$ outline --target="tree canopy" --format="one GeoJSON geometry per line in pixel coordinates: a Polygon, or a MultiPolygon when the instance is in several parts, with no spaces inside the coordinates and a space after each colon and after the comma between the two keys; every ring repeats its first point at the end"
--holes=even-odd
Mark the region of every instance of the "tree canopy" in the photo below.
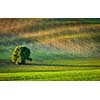
{"type": "Polygon", "coordinates": [[[12,56],[12,62],[15,64],[25,64],[26,60],[30,60],[31,62],[32,58],[30,58],[30,53],[31,55],[30,49],[24,46],[16,46],[16,48],[15,48],[13,53],[12,56]]]}

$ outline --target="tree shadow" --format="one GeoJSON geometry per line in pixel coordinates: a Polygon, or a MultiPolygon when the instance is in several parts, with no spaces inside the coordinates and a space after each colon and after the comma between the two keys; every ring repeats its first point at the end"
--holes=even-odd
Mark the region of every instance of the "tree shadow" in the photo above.
{"type": "Polygon", "coordinates": [[[100,65],[73,65],[65,64],[67,65],[63,64],[45,64],[47,63],[44,64],[40,63],[42,64],[38,63],[40,64],[34,63],[26,63],[25,65],[40,66],[54,66],[57,67],[57,66],[61,67],[59,66],[64,67],[100,67],[100,65]]]}
{"type": "MultiPolygon", "coordinates": [[[[68,64],[54,64],[40,63],[25,63],[27,64],[16,65],[17,66],[22,66],[20,65],[24,66],[25,65],[26,67],[29,66],[38,66],[36,67],[41,66],[41,67],[46,66],[44,67],[49,66],[62,67],[100,67],[100,65],[91,65],[93,64],[89,65],[83,65],[85,64],[81,65],[77,65],[76,63],[76,65],[72,64],[74,65],[68,64]]],[[[3,65],[6,65],[11,66],[9,65],[14,65],[16,64],[14,64],[9,60],[4,59],[0,59],[0,68],[2,64],[3,65]]]]}
{"type": "Polygon", "coordinates": [[[40,63],[42,64],[38,63],[40,64],[34,63],[28,63],[24,64],[27,65],[40,66],[66,66],[68,65],[60,64],[45,64],[47,63],[44,64],[40,63]]]}

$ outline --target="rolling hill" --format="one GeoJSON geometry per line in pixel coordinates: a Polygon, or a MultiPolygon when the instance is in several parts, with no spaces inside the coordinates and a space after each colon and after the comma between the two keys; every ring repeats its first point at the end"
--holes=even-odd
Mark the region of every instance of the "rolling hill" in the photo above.
{"type": "Polygon", "coordinates": [[[78,58],[81,57],[99,58],[100,56],[100,19],[98,18],[92,18],[94,19],[86,18],[88,19],[82,18],[72,18],[74,19],[68,18],[18,18],[20,19],[16,18],[1,18],[0,21],[0,59],[10,59],[12,53],[14,49],[17,45],[25,45],[30,48],[32,53],[31,56],[34,60],[56,59],[78,58]]]}

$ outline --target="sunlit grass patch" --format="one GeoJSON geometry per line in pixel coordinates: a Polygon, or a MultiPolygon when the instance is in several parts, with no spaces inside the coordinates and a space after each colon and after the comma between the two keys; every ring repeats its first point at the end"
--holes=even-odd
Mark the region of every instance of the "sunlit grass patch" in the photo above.
{"type": "Polygon", "coordinates": [[[21,72],[17,73],[0,73],[0,80],[23,80],[21,81],[27,80],[27,81],[31,80],[35,80],[35,81],[37,80],[44,81],[42,80],[47,81],[99,81],[100,79],[100,70],[85,70],[83,71],[68,71],[54,72],[23,72],[19,73],[21,72]]]}

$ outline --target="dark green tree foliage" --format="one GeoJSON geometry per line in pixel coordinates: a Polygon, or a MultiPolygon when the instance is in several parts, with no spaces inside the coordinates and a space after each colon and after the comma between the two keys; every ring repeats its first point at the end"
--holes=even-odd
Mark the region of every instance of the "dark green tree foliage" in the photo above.
{"type": "Polygon", "coordinates": [[[15,48],[13,53],[12,56],[12,62],[15,64],[25,64],[26,60],[30,60],[31,62],[32,58],[31,60],[30,55],[31,54],[30,49],[26,48],[28,47],[22,46],[16,46],[16,48],[15,48]]]}

